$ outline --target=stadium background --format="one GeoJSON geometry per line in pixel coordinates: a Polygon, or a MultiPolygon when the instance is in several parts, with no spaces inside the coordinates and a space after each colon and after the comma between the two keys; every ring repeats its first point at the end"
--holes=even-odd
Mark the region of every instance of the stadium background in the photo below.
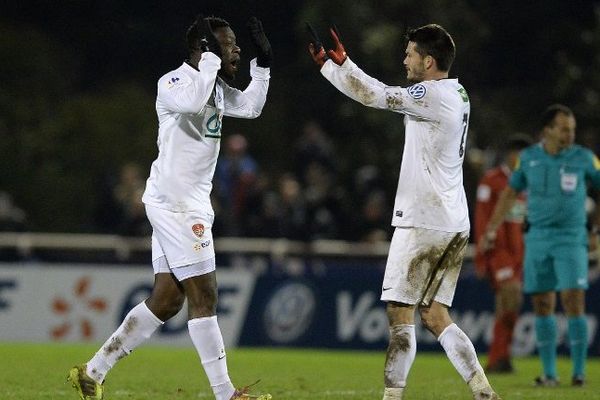
{"type": "MultiPolygon", "coordinates": [[[[148,225],[140,212],[139,189],[156,154],[155,84],[160,75],[178,66],[185,56],[184,32],[197,12],[222,16],[232,24],[246,60],[253,56],[243,25],[250,14],[262,19],[275,53],[269,99],[260,119],[224,122],[223,164],[239,165],[235,173],[226,169],[215,177],[216,237],[270,237],[265,249],[262,242],[236,239],[218,253],[222,269],[221,314],[231,324],[229,344],[384,349],[386,332],[382,307],[377,300],[387,239],[391,233],[389,218],[401,158],[403,124],[397,115],[364,108],[341,95],[325,83],[307,54],[304,22],[309,20],[323,33],[332,20],[338,25],[350,56],[370,74],[389,84],[405,84],[402,37],[407,28],[434,21],[446,27],[454,36],[459,51],[452,72],[467,88],[473,105],[464,180],[471,201],[478,176],[494,162],[504,137],[516,131],[536,135],[536,117],[550,103],[561,102],[573,107],[578,119],[578,141],[599,152],[600,2],[588,1],[436,1],[361,1],[295,2],[258,1],[241,3],[106,1],[11,2],[0,7],[0,70],[0,230],[22,234],[0,233],[0,340],[98,341],[112,331],[128,308],[149,290],[147,242],[148,225]],[[361,242],[362,253],[348,252],[348,242],[361,242]],[[130,242],[140,243],[138,252],[127,252],[130,242]],[[43,329],[29,325],[42,318],[43,329]],[[68,238],[54,233],[76,233],[68,238]],[[26,232],[50,233],[40,237],[26,232]]],[[[466,262],[456,301],[458,317],[481,351],[486,349],[491,321],[491,295],[484,283],[474,280],[470,261],[466,262]]],[[[592,270],[592,288],[588,294],[592,354],[600,354],[597,324],[600,303],[597,270],[592,270]]],[[[519,354],[533,353],[529,304],[516,336],[519,354]]],[[[154,340],[186,343],[183,325],[175,320],[154,340]]],[[[437,348],[422,331],[421,349],[437,348]]],[[[240,70],[238,85],[247,83],[247,65],[240,70]]]]}

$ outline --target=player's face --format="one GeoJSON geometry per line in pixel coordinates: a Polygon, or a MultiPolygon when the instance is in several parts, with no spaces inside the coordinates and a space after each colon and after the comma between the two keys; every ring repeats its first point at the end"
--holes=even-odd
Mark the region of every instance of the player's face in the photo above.
{"type": "Polygon", "coordinates": [[[230,27],[222,27],[216,29],[214,32],[215,36],[220,44],[221,48],[222,58],[221,68],[218,75],[227,80],[234,80],[239,65],[241,49],[236,45],[236,37],[233,31],[230,27]]]}
{"type": "Polygon", "coordinates": [[[558,151],[560,151],[570,146],[574,143],[576,126],[576,122],[574,116],[561,113],[557,113],[550,125],[545,128],[544,137],[548,145],[554,148],[558,151]]]}
{"type": "Polygon", "coordinates": [[[416,43],[409,40],[405,53],[406,55],[404,60],[404,64],[407,71],[407,79],[411,82],[415,83],[423,81],[425,76],[425,64],[424,59],[416,50],[416,43]]]}
{"type": "Polygon", "coordinates": [[[519,155],[520,157],[521,150],[513,150],[509,151],[506,157],[506,164],[511,171],[514,171],[517,165],[517,161],[519,160],[519,155]]]}

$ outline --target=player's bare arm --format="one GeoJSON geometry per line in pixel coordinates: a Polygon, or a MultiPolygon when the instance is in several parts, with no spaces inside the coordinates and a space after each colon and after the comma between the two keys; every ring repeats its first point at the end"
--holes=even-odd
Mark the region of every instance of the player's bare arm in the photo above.
{"type": "Polygon", "coordinates": [[[480,251],[486,251],[491,249],[496,238],[496,233],[498,228],[504,219],[506,214],[513,206],[519,193],[509,186],[507,186],[500,195],[499,199],[491,217],[481,241],[480,242],[480,251]]]}

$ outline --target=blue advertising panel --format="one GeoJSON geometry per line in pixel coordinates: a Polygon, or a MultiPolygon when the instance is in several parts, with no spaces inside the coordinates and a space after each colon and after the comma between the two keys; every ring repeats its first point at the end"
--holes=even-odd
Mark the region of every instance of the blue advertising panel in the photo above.
{"type": "MultiPolygon", "coordinates": [[[[286,273],[277,265],[271,265],[268,272],[258,277],[239,342],[243,346],[277,346],[370,349],[383,349],[387,348],[388,326],[385,305],[379,299],[385,264],[379,259],[354,260],[350,259],[328,260],[304,260],[286,273]]],[[[463,267],[464,272],[459,281],[451,313],[453,319],[470,337],[478,351],[486,353],[491,337],[494,319],[493,310],[493,294],[488,284],[478,279],[471,272],[472,266],[468,260],[463,267]]],[[[530,299],[527,298],[515,330],[513,349],[514,355],[526,355],[535,353],[534,315],[531,311],[530,299]]],[[[600,278],[592,277],[587,295],[587,312],[590,337],[590,355],[600,355],[600,337],[597,327],[600,314],[600,278]]],[[[423,328],[417,317],[416,329],[419,351],[437,351],[442,350],[435,337],[423,328]]],[[[567,325],[565,317],[559,312],[557,316],[559,329],[559,353],[569,352],[565,341],[567,325]]]]}

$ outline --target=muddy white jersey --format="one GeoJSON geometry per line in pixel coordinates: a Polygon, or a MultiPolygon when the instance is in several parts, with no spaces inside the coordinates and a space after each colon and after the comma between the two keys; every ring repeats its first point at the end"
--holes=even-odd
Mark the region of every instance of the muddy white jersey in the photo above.
{"type": "Polygon", "coordinates": [[[348,58],[341,67],[328,60],[320,71],[336,88],[349,97],[369,107],[388,110],[404,114],[405,142],[392,220],[392,225],[398,227],[419,227],[450,232],[461,232],[469,229],[468,208],[463,183],[462,165],[465,154],[470,108],[469,99],[465,90],[456,78],[421,82],[406,88],[387,85],[367,75],[348,58]]]}
{"type": "Polygon", "coordinates": [[[185,63],[177,69],[166,74],[159,79],[156,106],[159,123],[159,128],[157,144],[159,151],[157,159],[153,162],[143,198],[144,203],[175,212],[201,211],[214,216],[210,198],[213,177],[220,148],[222,118],[226,116],[241,118],[255,118],[260,115],[266,100],[271,70],[257,66],[255,58],[251,62],[250,73],[252,80],[243,92],[228,85],[216,75],[222,62],[215,54],[203,53],[197,69],[185,63]]]}

